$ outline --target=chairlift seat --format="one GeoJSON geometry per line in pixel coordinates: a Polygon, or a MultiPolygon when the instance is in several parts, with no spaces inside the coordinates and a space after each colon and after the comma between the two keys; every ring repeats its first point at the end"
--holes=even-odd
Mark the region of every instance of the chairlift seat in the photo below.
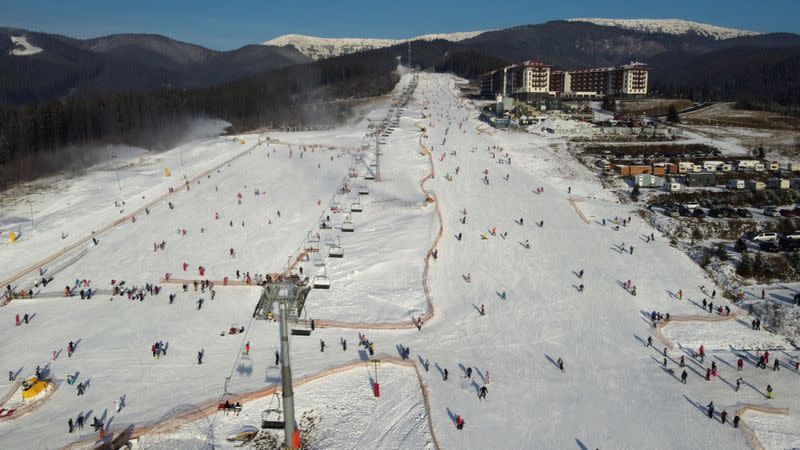
{"type": "Polygon", "coordinates": [[[359,203],[361,202],[353,202],[355,203],[351,204],[350,211],[353,212],[362,212],[362,205],[359,203]]]}
{"type": "Polygon", "coordinates": [[[369,194],[369,190],[366,186],[362,186],[358,188],[358,193],[361,195],[367,195],[369,194]]]}
{"type": "Polygon", "coordinates": [[[311,335],[311,331],[310,329],[296,328],[292,328],[291,333],[292,335],[303,336],[309,336],[311,335]]]}
{"type": "Polygon", "coordinates": [[[354,232],[354,224],[350,221],[346,221],[341,224],[341,231],[346,232],[354,232]]]}
{"type": "Polygon", "coordinates": [[[330,279],[326,276],[319,275],[314,277],[312,282],[315,289],[329,289],[331,285],[330,279]]]}
{"type": "Polygon", "coordinates": [[[343,258],[343,248],[339,246],[332,246],[329,248],[329,252],[328,256],[332,258],[343,258]]]}

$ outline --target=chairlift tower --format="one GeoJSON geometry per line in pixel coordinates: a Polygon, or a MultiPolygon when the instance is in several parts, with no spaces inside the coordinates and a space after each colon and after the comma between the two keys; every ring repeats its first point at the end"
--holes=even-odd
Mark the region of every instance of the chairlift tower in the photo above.
{"type": "Polygon", "coordinates": [[[305,301],[311,288],[306,281],[295,277],[280,277],[277,281],[264,283],[262,295],[254,311],[254,318],[262,320],[272,320],[274,307],[277,302],[279,313],[281,352],[281,368],[284,432],[284,448],[293,449],[293,438],[296,427],[291,369],[288,324],[289,320],[298,321],[304,312],[305,301]]]}
{"type": "Polygon", "coordinates": [[[375,154],[376,162],[375,181],[379,182],[381,181],[380,162],[380,158],[381,154],[380,145],[379,138],[380,140],[380,134],[376,134],[376,156],[375,154]]]}

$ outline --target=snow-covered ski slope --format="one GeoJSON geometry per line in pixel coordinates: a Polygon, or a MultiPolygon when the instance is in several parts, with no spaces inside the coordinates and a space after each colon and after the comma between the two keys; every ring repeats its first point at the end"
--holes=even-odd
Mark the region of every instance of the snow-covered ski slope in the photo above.
{"type": "MultiPolygon", "coordinates": [[[[477,111],[458,95],[457,80],[448,75],[420,74],[418,88],[384,147],[382,183],[367,182],[371,194],[360,197],[364,212],[352,214],[356,232],[340,234],[345,258],[325,261],[332,289],[310,293],[307,313],[315,319],[365,323],[363,329],[318,328],[310,337],[292,337],[292,369],[299,380],[367,357],[357,345],[359,330],[374,342],[377,356],[398,356],[398,345],[410,347],[412,362],[430,361],[430,371],[419,368],[429,393],[430,420],[441,448],[747,448],[746,433],[719,422],[719,411],[727,409],[730,422],[736,409],[748,404],[791,408],[788,417],[746,412],[742,423],[754,416],[754,433],[770,448],[798,447],[795,406],[800,398],[800,374],[786,366],[799,355],[789,344],[763,331],[751,331],[747,314],[730,304],[736,319],[722,322],[674,322],[662,334],[675,345],[662,369],[663,346],[655,335],[653,348],[646,347],[652,309],[674,315],[710,315],[697,306],[712,283],[691,260],[659,236],[649,244],[642,238],[654,231],[627,205],[618,203],[568,152],[562,140],[490,129],[476,119],[477,111]],[[422,279],[426,254],[440,226],[435,207],[441,212],[443,231],[436,260],[428,258],[430,297],[436,313],[421,329],[371,330],[371,324],[403,323],[428,311],[422,279]],[[772,349],[768,370],[756,369],[752,361],[763,347],[772,349]],[[436,195],[437,203],[425,203],[420,183],[432,166],[436,175],[423,185],[436,195]],[[705,363],[691,357],[698,342],[707,343],[705,363]],[[705,382],[705,369],[715,361],[721,377],[705,382]],[[685,355],[689,382],[682,384],[677,360],[685,355]],[[611,220],[631,216],[631,223],[615,232],[611,220]],[[717,406],[716,422],[704,416],[710,400],[717,406]],[[620,285],[630,279],[638,291],[633,297],[620,285]],[[739,354],[747,359],[741,375],[734,369],[739,354]],[[739,375],[747,382],[738,393],[732,387],[739,375]],[[455,415],[465,418],[464,430],[455,430],[455,415]],[[771,370],[775,356],[785,364],[778,373],[771,370]],[[773,400],[763,396],[768,383],[776,389],[773,400]],[[484,383],[489,390],[485,401],[476,397],[484,383]],[[564,358],[566,374],[556,368],[557,358],[564,358]],[[473,367],[472,379],[465,378],[466,367],[473,367]],[[424,157],[421,143],[432,152],[424,157]]],[[[242,154],[186,191],[182,191],[109,232],[70,265],[63,267],[38,299],[14,300],[0,309],[2,369],[29,375],[37,365],[46,366],[58,381],[77,371],[79,381],[91,380],[85,396],[76,396],[75,387],[63,383],[47,402],[26,416],[0,423],[0,448],[54,448],[97,437],[88,426],[79,434],[67,434],[66,420],[83,412],[104,419],[110,434],[147,428],[142,442],[171,445],[183,438],[190,445],[258,424],[264,400],[245,401],[242,416],[200,417],[160,439],[148,427],[167,430],[171,418],[218,402],[228,376],[227,392],[244,395],[278,383],[279,371],[273,360],[279,337],[275,323],[250,321],[258,288],[217,286],[217,298],[169,283],[160,295],[136,302],[102,293],[87,302],[58,295],[74,278],[91,279],[93,288],[109,290],[111,278],[134,284],[159,281],[165,271],[182,278],[196,278],[198,264],[208,268],[207,278],[280,271],[313,230],[359,155],[366,124],[362,122],[329,131],[269,134],[281,143],[254,145],[262,136],[247,136],[245,145],[220,139],[194,143],[195,158],[185,169],[189,179],[215,166],[203,156],[212,154],[218,163],[242,154]],[[80,338],[76,354],[50,361],[52,352],[80,338]],[[168,354],[154,361],[149,346],[158,339],[169,343],[168,354]],[[15,314],[36,313],[30,324],[14,327],[15,314]],[[231,326],[245,326],[246,335],[219,335],[231,326]],[[116,414],[112,402],[124,394],[127,406],[116,414]],[[153,252],[152,242],[168,241],[165,250],[153,252]],[[246,341],[253,346],[249,355],[240,354],[246,341]],[[199,349],[206,350],[202,366],[196,362],[199,349]],[[174,305],[167,302],[169,292],[178,292],[174,305]],[[198,311],[196,299],[207,300],[198,311]]],[[[382,399],[370,398],[370,369],[363,367],[315,380],[295,390],[299,410],[323,411],[315,431],[319,448],[417,448],[434,446],[416,376],[401,368],[378,368],[382,399]],[[346,424],[346,411],[369,411],[382,416],[374,434],[355,433],[346,424]],[[335,404],[343,410],[324,413],[335,404]]],[[[58,225],[29,235],[19,241],[38,257],[4,247],[0,253],[0,266],[9,274],[63,246],[58,225]]],[[[64,241],[116,219],[117,176],[105,176],[105,191],[91,197],[100,213],[64,241]]],[[[153,165],[151,196],[166,190],[160,165],[153,165]]],[[[53,203],[77,202],[74,192],[66,188],[50,195],[53,203]]],[[[51,223],[76,219],[71,209],[53,215],[51,223]]],[[[141,200],[139,192],[126,194],[126,206],[141,200]]],[[[312,260],[301,263],[307,275],[317,271],[312,260]]],[[[7,214],[24,217],[25,203],[7,214]]],[[[4,377],[0,379],[0,395],[12,385],[4,377]]],[[[389,104],[380,103],[374,115],[384,115],[389,104]]],[[[99,176],[94,171],[74,184],[99,176]]],[[[178,148],[163,157],[176,158],[178,148]]],[[[715,305],[728,304],[717,295],[715,305]]]]}

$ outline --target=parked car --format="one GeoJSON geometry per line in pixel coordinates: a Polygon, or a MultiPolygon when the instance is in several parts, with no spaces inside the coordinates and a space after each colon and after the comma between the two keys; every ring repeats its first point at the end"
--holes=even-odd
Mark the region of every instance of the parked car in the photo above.
{"type": "Polygon", "coordinates": [[[696,218],[701,219],[705,218],[705,214],[703,210],[702,209],[698,207],[699,208],[694,209],[692,213],[692,216],[696,218]]]}
{"type": "Polygon", "coordinates": [[[772,207],[768,207],[763,210],[763,215],[770,217],[779,217],[780,215],[776,208],[772,207]]]}
{"type": "Polygon", "coordinates": [[[686,209],[692,210],[696,209],[700,207],[699,203],[695,202],[690,202],[683,205],[686,209]]]}
{"type": "Polygon", "coordinates": [[[664,208],[664,214],[670,217],[679,217],[680,215],[678,211],[676,209],[672,208],[664,208]]]}
{"type": "Polygon", "coordinates": [[[733,218],[737,216],[737,212],[736,209],[729,207],[723,207],[721,209],[723,217],[729,218],[733,218]]]}
{"type": "Polygon", "coordinates": [[[778,233],[769,231],[764,231],[766,232],[760,232],[758,233],[753,237],[753,241],[759,242],[766,241],[774,241],[778,240],[778,233]]]}
{"type": "Polygon", "coordinates": [[[753,217],[752,213],[748,209],[742,208],[738,208],[737,210],[736,208],[736,213],[739,217],[746,218],[751,218],[753,217]]]}
{"type": "Polygon", "coordinates": [[[775,242],[771,241],[761,241],[763,242],[759,242],[759,248],[761,251],[768,252],[778,252],[779,248],[778,246],[775,242]]]}
{"type": "Polygon", "coordinates": [[[709,209],[708,214],[709,216],[714,218],[718,218],[723,216],[723,210],[719,208],[713,208],[709,209]]]}
{"type": "Polygon", "coordinates": [[[779,247],[781,251],[795,251],[800,250],[800,239],[795,239],[787,237],[782,237],[779,242],[779,247]]]}
{"type": "Polygon", "coordinates": [[[780,216],[787,217],[795,217],[799,214],[798,213],[792,209],[780,209],[779,212],[780,216]]]}
{"type": "Polygon", "coordinates": [[[734,247],[735,251],[740,253],[746,250],[747,246],[744,240],[743,239],[739,239],[735,242],[734,247]]]}
{"type": "Polygon", "coordinates": [[[795,231],[784,236],[786,237],[786,238],[794,240],[800,240],[800,230],[795,230],[795,231]]]}

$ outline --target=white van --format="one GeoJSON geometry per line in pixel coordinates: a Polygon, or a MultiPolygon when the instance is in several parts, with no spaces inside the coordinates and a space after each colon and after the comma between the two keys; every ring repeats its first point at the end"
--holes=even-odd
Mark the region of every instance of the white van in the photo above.
{"type": "Polygon", "coordinates": [[[761,242],[770,241],[776,241],[778,238],[778,234],[775,232],[770,232],[766,231],[768,232],[761,232],[757,234],[753,237],[753,241],[761,242]]]}

